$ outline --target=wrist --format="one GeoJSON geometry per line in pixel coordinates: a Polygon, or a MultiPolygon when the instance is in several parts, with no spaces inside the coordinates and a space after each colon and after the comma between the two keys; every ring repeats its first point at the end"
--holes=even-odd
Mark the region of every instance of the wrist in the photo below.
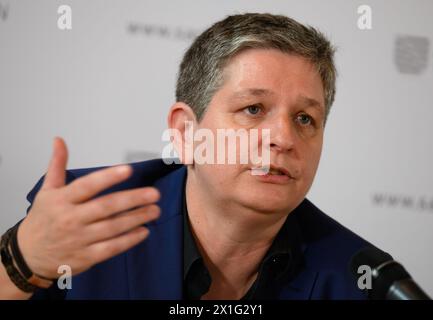
{"type": "Polygon", "coordinates": [[[32,241],[31,237],[28,237],[29,233],[27,229],[27,217],[18,226],[16,235],[17,243],[19,250],[24,261],[30,270],[34,273],[38,274],[43,273],[44,270],[38,266],[37,260],[34,258],[35,254],[34,255],[35,251],[32,247],[32,241]]]}
{"type": "Polygon", "coordinates": [[[25,292],[33,292],[38,288],[47,288],[52,285],[53,280],[40,277],[31,270],[24,259],[18,245],[17,234],[20,224],[20,222],[4,234],[1,239],[0,246],[1,260],[11,281],[21,290],[25,292]]]}

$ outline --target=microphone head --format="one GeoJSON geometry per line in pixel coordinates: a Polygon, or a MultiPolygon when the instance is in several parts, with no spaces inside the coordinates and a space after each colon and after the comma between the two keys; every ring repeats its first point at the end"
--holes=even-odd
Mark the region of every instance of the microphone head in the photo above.
{"type": "Polygon", "coordinates": [[[404,279],[410,279],[410,276],[404,268],[400,264],[393,260],[391,255],[374,247],[368,247],[362,249],[353,256],[350,263],[350,268],[358,283],[359,288],[359,277],[364,276],[371,276],[371,288],[360,288],[361,289],[366,290],[369,298],[375,300],[381,300],[385,299],[390,288],[394,282],[404,279]],[[367,274],[360,273],[360,270],[366,270],[366,268],[372,272],[367,274]],[[362,265],[364,268],[360,268],[362,265]]]}

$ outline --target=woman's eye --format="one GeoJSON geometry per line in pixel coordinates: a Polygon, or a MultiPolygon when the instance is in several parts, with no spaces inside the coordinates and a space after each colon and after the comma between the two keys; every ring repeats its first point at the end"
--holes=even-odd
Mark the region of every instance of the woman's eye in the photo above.
{"type": "Polygon", "coordinates": [[[262,109],[258,106],[256,105],[252,105],[245,108],[246,112],[252,115],[254,115],[258,114],[261,110],[262,109]]]}
{"type": "Polygon", "coordinates": [[[305,125],[309,125],[313,124],[313,120],[312,117],[306,114],[302,114],[297,117],[300,124],[305,125]]]}

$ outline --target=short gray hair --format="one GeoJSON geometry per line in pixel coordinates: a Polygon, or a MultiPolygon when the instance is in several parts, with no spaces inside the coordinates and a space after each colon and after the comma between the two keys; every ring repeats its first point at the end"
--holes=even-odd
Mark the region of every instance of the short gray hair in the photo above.
{"type": "Polygon", "coordinates": [[[336,90],[335,85],[337,73],[333,59],[335,49],[324,35],[313,27],[304,25],[286,16],[261,13],[248,13],[244,14],[231,15],[213,25],[197,37],[186,52],[180,65],[176,88],[176,101],[187,103],[193,110],[199,122],[202,118],[207,107],[216,91],[223,85],[223,72],[226,65],[233,56],[246,49],[277,49],[283,52],[304,57],[314,64],[321,78],[324,90],[325,110],[325,123],[334,99],[336,90]]]}

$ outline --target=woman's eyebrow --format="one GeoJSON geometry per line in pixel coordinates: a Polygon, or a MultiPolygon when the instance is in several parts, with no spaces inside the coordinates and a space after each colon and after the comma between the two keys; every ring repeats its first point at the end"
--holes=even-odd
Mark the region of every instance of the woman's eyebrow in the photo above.
{"type": "MultiPolygon", "coordinates": [[[[233,93],[230,97],[230,99],[240,99],[247,98],[251,96],[255,97],[272,96],[276,94],[272,90],[261,88],[248,88],[246,89],[240,90],[233,93]]],[[[313,107],[323,114],[325,112],[323,104],[317,100],[313,98],[304,95],[300,95],[297,99],[297,103],[298,103],[307,107],[313,107]]]]}
{"type": "Polygon", "coordinates": [[[273,95],[275,94],[274,92],[268,89],[258,88],[249,88],[235,92],[231,95],[231,98],[244,98],[250,96],[254,96],[256,97],[273,95]]]}
{"type": "Polygon", "coordinates": [[[325,109],[322,103],[321,103],[315,99],[308,97],[304,95],[300,95],[297,100],[299,101],[297,102],[308,107],[313,107],[317,109],[320,113],[324,114],[325,110],[325,109]]]}

